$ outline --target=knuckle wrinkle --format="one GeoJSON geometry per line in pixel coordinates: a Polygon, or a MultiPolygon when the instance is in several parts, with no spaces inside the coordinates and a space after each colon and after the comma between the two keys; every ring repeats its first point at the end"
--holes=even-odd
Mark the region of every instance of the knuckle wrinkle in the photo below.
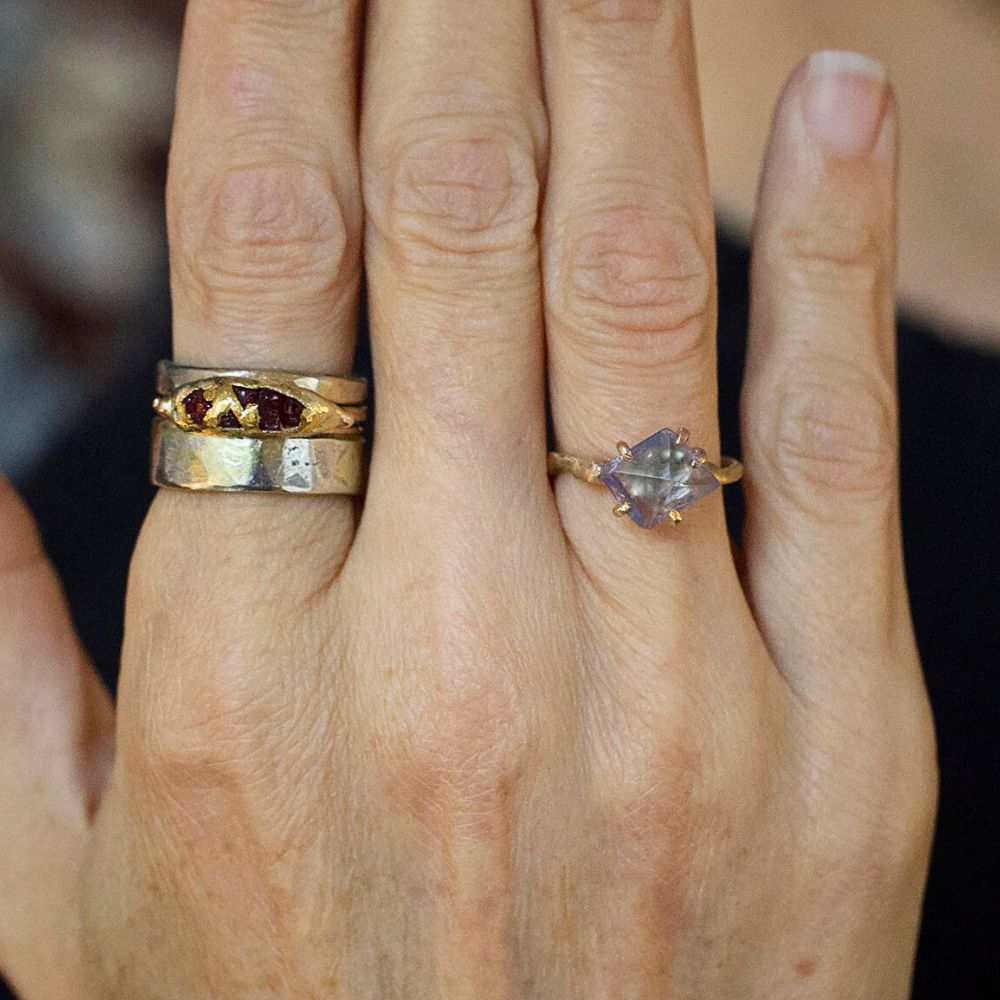
{"type": "Polygon", "coordinates": [[[613,334],[628,333],[652,334],[682,332],[696,327],[699,332],[707,328],[712,307],[713,267],[693,227],[684,221],[661,219],[635,206],[602,211],[583,223],[570,240],[566,278],[568,309],[576,325],[596,325],[613,334]]]}

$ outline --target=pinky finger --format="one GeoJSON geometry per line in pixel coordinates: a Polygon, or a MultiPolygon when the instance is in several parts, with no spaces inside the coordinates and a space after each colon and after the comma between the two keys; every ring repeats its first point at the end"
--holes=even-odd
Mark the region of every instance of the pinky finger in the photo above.
{"type": "Polygon", "coordinates": [[[905,662],[909,671],[915,663],[903,577],[897,495],[897,440],[894,308],[897,146],[897,111],[882,66],[857,54],[828,52],[815,54],[793,74],[776,112],[755,223],[751,333],[743,402],[744,450],[748,472],[747,579],[754,608],[777,662],[793,686],[823,701],[835,686],[880,679],[844,672],[843,663],[905,662]],[[907,655],[883,655],[891,644],[897,653],[901,642],[907,655]]]}

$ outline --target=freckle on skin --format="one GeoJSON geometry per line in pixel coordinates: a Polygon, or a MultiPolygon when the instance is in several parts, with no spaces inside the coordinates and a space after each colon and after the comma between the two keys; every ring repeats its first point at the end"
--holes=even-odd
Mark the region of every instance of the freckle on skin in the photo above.
{"type": "Polygon", "coordinates": [[[795,966],[795,971],[798,976],[804,978],[810,977],[815,973],[817,965],[816,961],[811,959],[801,959],[795,966]]]}

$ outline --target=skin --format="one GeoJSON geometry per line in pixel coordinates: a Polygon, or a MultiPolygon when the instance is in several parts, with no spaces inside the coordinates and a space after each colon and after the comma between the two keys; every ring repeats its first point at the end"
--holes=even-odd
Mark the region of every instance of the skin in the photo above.
{"type": "Polygon", "coordinates": [[[893,3],[849,0],[790,3],[786,0],[755,0],[748,18],[746,0],[694,0],[706,130],[716,204],[730,225],[747,231],[754,211],[760,152],[768,130],[774,91],[780,86],[789,65],[808,49],[858,47],[891,66],[894,87],[900,95],[905,146],[901,166],[901,239],[899,297],[909,313],[930,321],[942,338],[961,338],[996,351],[1000,346],[1000,271],[995,247],[1000,226],[1000,173],[996,168],[996,151],[1000,143],[1000,117],[994,112],[995,95],[1000,89],[1000,4],[995,0],[911,0],[893,3]]]}
{"type": "Polygon", "coordinates": [[[308,998],[893,998],[907,996],[936,800],[933,732],[909,620],[900,552],[892,328],[897,110],[892,92],[876,77],[795,70],[777,108],[757,209],[751,342],[743,404],[748,521],[738,574],[717,491],[688,512],[683,527],[647,533],[610,517],[611,497],[566,476],[552,485],[544,472],[546,396],[561,449],[594,456],[665,426],[683,426],[716,455],[712,226],[688,8],[677,0],[373,0],[366,9],[362,88],[359,9],[347,0],[190,0],[182,60],[168,202],[178,361],[336,371],[350,368],[362,267],[367,275],[379,423],[366,500],[160,493],[134,553],[116,715],[85,662],[26,512],[8,488],[0,496],[0,777],[0,966],[24,999],[308,998]]]}

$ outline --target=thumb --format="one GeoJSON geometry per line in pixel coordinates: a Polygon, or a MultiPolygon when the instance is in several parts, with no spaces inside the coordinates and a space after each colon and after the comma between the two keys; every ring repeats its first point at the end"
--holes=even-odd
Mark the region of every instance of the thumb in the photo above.
{"type": "Polygon", "coordinates": [[[112,758],[113,718],[111,699],[87,661],[74,632],[57,578],[46,558],[31,515],[6,480],[0,477],[0,970],[23,1000],[67,1000],[80,997],[78,878],[91,823],[112,758]]]}

